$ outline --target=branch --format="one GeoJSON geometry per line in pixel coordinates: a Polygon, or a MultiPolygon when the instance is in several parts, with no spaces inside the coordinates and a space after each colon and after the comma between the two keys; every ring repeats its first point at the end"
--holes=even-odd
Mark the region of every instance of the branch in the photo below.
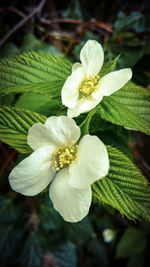
{"type": "Polygon", "coordinates": [[[0,170],[0,178],[7,167],[9,163],[13,158],[15,156],[16,152],[14,149],[4,164],[0,170]]]}
{"type": "Polygon", "coordinates": [[[13,12],[22,17],[25,17],[25,14],[23,12],[16,8],[12,7],[6,7],[2,9],[0,7],[0,11],[1,13],[7,11],[13,12]]]}
{"type": "Polygon", "coordinates": [[[58,23],[70,23],[80,25],[87,23],[88,24],[91,26],[99,27],[100,28],[110,33],[114,32],[113,31],[112,29],[113,25],[111,24],[106,24],[102,22],[96,21],[93,19],[90,20],[86,22],[84,22],[80,20],[75,19],[71,19],[67,18],[67,19],[58,18],[51,20],[47,20],[43,18],[39,18],[41,22],[48,25],[58,23]]]}
{"type": "Polygon", "coordinates": [[[30,14],[25,17],[18,23],[4,36],[0,42],[0,46],[2,46],[16,31],[21,27],[29,20],[37,13],[41,12],[40,11],[43,7],[46,1],[47,0],[42,0],[39,4],[30,14]]]}

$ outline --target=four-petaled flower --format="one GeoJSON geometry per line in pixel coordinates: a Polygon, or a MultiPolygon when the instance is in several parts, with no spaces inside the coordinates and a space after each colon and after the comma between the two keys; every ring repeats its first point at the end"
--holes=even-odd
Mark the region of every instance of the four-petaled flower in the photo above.
{"type": "Polygon", "coordinates": [[[50,184],[49,194],[55,208],[63,217],[67,221],[72,222],[76,222],[82,219],[88,214],[91,203],[91,184],[107,175],[109,167],[109,160],[107,151],[105,146],[97,136],[85,135],[79,141],[80,133],[80,129],[76,124],[74,120],[66,116],[57,117],[53,116],[46,120],[45,124],[35,123],[29,130],[27,140],[28,144],[34,151],[31,155],[26,158],[13,169],[9,176],[10,185],[15,191],[28,196],[33,196],[39,193],[43,190],[50,184]]]}
{"type": "Polygon", "coordinates": [[[99,75],[100,70],[103,64],[104,58],[104,54],[101,46],[98,42],[93,40],[88,40],[80,52],[80,59],[82,64],[78,63],[73,64],[72,69],[72,74],[68,77],[63,86],[61,94],[63,104],[68,107],[67,115],[72,118],[76,117],[82,113],[87,112],[94,108],[98,104],[101,102],[104,96],[109,96],[122,87],[130,80],[132,76],[132,72],[130,68],[123,69],[116,71],[111,72],[105,76],[101,77],[99,75]]]}

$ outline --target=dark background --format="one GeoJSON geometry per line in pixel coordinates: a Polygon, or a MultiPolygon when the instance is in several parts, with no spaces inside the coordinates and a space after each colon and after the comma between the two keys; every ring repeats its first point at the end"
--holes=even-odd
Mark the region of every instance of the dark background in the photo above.
{"type": "MultiPolygon", "coordinates": [[[[39,198],[26,198],[11,191],[8,182],[8,175],[11,170],[20,159],[17,153],[5,145],[1,143],[0,168],[0,251],[0,266],[24,266],[45,267],[52,266],[69,267],[117,266],[138,267],[149,266],[150,258],[150,223],[144,222],[132,222],[121,216],[118,212],[107,206],[98,207],[93,205],[89,216],[79,223],[73,224],[64,222],[52,207],[50,201],[45,194],[39,198]],[[111,243],[106,243],[103,237],[103,230],[110,228],[114,231],[114,238],[111,243]]],[[[90,0],[74,1],[60,0],[52,1],[10,1],[6,0],[0,2],[0,57],[4,58],[31,50],[43,50],[56,54],[63,53],[74,61],[78,60],[80,49],[88,39],[92,38],[101,42],[104,49],[106,61],[112,60],[119,54],[118,68],[131,67],[133,71],[133,82],[150,89],[150,70],[149,66],[150,58],[150,6],[149,1],[116,0],[112,1],[107,0],[103,1],[90,0]],[[43,7],[38,5],[43,2],[43,7]]],[[[140,168],[144,175],[150,180],[150,141],[149,137],[138,132],[130,132],[130,144],[136,165],[140,168]]],[[[16,95],[12,97],[0,97],[0,104],[15,105],[20,96],[16,95]]]]}

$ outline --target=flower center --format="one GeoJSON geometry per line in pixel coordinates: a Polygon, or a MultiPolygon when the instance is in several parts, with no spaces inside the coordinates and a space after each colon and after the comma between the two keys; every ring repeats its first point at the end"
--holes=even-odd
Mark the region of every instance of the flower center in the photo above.
{"type": "Polygon", "coordinates": [[[84,81],[79,84],[79,94],[80,98],[84,98],[89,96],[97,89],[100,78],[100,76],[98,75],[92,76],[94,75],[91,75],[87,77],[84,81]]]}
{"type": "Polygon", "coordinates": [[[54,153],[53,154],[53,165],[54,163],[53,167],[55,171],[58,171],[62,169],[67,167],[69,165],[76,159],[77,159],[77,149],[78,145],[74,144],[72,145],[64,145],[56,149],[54,153]]]}

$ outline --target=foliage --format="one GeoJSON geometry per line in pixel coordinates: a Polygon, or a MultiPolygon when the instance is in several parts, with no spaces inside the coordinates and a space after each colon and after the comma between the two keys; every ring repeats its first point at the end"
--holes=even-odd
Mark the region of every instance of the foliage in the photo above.
{"type": "Polygon", "coordinates": [[[124,30],[131,29],[135,30],[137,32],[150,31],[150,28],[148,22],[149,18],[148,16],[144,16],[142,13],[135,11],[131,12],[131,14],[130,16],[126,16],[124,12],[120,11],[118,14],[117,19],[115,23],[115,30],[114,35],[116,35],[120,32],[124,30]]]}
{"type": "Polygon", "coordinates": [[[139,266],[143,266],[144,262],[144,253],[146,246],[146,242],[147,242],[145,234],[139,229],[135,227],[129,227],[124,233],[119,242],[117,245],[116,258],[129,258],[127,266],[128,267],[132,266],[132,267],[136,266],[141,267],[139,266]]]}
{"type": "Polygon", "coordinates": [[[122,153],[116,149],[111,147],[107,147],[109,153],[110,165],[110,169],[108,175],[104,178],[100,180],[93,185],[94,196],[99,200],[103,201],[103,202],[113,206],[113,207],[118,209],[121,213],[126,215],[130,219],[142,217],[145,219],[150,220],[150,189],[147,185],[147,181],[146,180],[129,159],[122,153]]]}
{"type": "MultiPolygon", "coordinates": [[[[66,223],[54,209],[46,190],[40,196],[32,198],[26,198],[9,190],[7,179],[10,169],[4,171],[0,181],[1,186],[0,207],[0,265],[5,267],[14,266],[42,266],[46,260],[50,266],[70,267],[83,266],[108,266],[113,264],[130,267],[141,267],[148,266],[149,260],[149,247],[150,223],[143,220],[150,221],[150,191],[148,181],[136,167],[132,149],[133,145],[130,130],[133,136],[138,135],[138,131],[150,135],[150,91],[148,86],[150,81],[149,68],[150,52],[147,34],[149,30],[149,16],[137,11],[125,12],[123,8],[118,14],[115,22],[113,36],[106,36],[103,46],[105,53],[105,62],[100,72],[101,77],[113,70],[131,66],[133,70],[133,82],[129,82],[120,90],[109,97],[105,97],[98,107],[88,114],[81,115],[81,117],[76,119],[77,123],[81,128],[82,134],[90,133],[96,135],[107,145],[110,161],[110,169],[108,175],[93,185],[93,203],[88,217],[77,223],[66,223]],[[102,233],[106,229],[112,229],[115,234],[114,240],[109,244],[105,244],[102,233]],[[134,223],[137,218],[142,221],[134,223]]],[[[28,130],[34,123],[39,122],[43,123],[49,116],[66,114],[66,109],[61,103],[60,92],[66,78],[70,75],[72,63],[75,58],[79,60],[79,52],[87,39],[101,40],[96,31],[87,30],[84,36],[68,59],[54,46],[42,42],[31,33],[27,33],[23,38],[20,46],[8,41],[1,52],[0,73],[0,140],[20,153],[11,161],[10,168],[14,165],[17,157],[17,162],[32,152],[27,143],[27,136],[28,130]]],[[[88,19],[88,4],[86,10],[79,1],[72,1],[71,5],[63,13],[63,17],[81,20],[88,19]]],[[[104,31],[100,31],[102,37],[104,31]]]]}
{"type": "Polygon", "coordinates": [[[2,60],[0,64],[0,77],[1,81],[0,86],[0,94],[5,95],[11,93],[19,93],[32,92],[46,94],[50,94],[51,96],[59,90],[70,73],[71,65],[69,61],[60,57],[53,56],[45,52],[28,52],[11,58],[2,60]]]}
{"type": "Polygon", "coordinates": [[[27,136],[28,130],[34,123],[39,122],[44,122],[46,118],[42,115],[33,112],[33,113],[26,111],[22,109],[12,108],[4,106],[0,106],[0,120],[1,126],[0,131],[1,141],[2,141],[11,146],[17,150],[22,153],[29,153],[31,152],[31,148],[27,145],[27,136]]]}
{"type": "Polygon", "coordinates": [[[99,104],[98,111],[99,113],[102,118],[116,124],[133,129],[134,130],[138,130],[147,134],[150,134],[150,101],[149,103],[150,97],[150,91],[145,88],[143,88],[139,86],[134,85],[132,82],[128,82],[123,88],[109,97],[105,97],[100,106],[99,104]]]}
{"type": "MultiPolygon", "coordinates": [[[[96,184],[93,188],[97,199],[101,201],[111,205],[119,210],[123,214],[125,214],[128,218],[132,219],[142,217],[145,219],[150,220],[149,208],[150,202],[149,195],[150,197],[150,191],[145,178],[143,177],[129,160],[127,157],[116,149],[108,146],[108,149],[110,161],[110,170],[107,177],[104,178],[98,182],[96,184]]],[[[27,144],[26,135],[27,137],[28,129],[36,122],[44,122],[47,118],[39,114],[15,108],[11,109],[2,105],[1,110],[1,125],[3,126],[1,132],[2,140],[8,144],[12,146],[20,152],[25,153],[30,153],[30,148],[27,144]]],[[[89,119],[85,123],[89,125],[89,119]]]]}

